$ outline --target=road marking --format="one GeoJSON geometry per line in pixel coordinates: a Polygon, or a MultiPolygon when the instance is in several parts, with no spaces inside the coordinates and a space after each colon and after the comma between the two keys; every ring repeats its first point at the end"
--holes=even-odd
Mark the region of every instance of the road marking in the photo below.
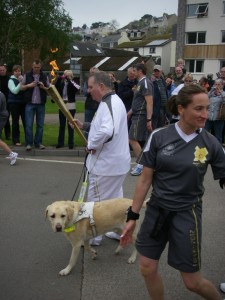
{"type": "Polygon", "coordinates": [[[84,163],[85,162],[80,162],[68,161],[54,160],[40,159],[26,158],[18,157],[17,160],[35,161],[40,162],[47,162],[58,163],[73,164],[83,165],[84,163]]]}

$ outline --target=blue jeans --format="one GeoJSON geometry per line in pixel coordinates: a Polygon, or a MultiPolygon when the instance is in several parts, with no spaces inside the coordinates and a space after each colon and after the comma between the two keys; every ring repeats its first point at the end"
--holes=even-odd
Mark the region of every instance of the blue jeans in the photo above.
{"type": "Polygon", "coordinates": [[[207,120],[205,124],[205,128],[207,131],[211,131],[213,128],[214,132],[214,135],[218,140],[222,145],[222,143],[223,138],[222,137],[224,124],[224,120],[217,120],[213,121],[207,120]]]}
{"type": "Polygon", "coordinates": [[[26,145],[28,145],[32,146],[34,142],[34,146],[38,146],[43,143],[42,142],[43,132],[44,128],[45,108],[45,104],[36,104],[28,103],[30,104],[26,104],[25,110],[25,114],[26,134],[26,145]],[[34,139],[33,138],[33,126],[35,114],[36,114],[36,131],[34,139]]]}

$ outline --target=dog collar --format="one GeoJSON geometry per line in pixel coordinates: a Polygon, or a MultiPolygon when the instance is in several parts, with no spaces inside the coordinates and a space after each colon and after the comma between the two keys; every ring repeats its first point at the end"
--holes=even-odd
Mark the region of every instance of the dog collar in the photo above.
{"type": "Polygon", "coordinates": [[[66,233],[69,233],[75,231],[75,224],[71,225],[71,226],[64,229],[65,234],[66,233]]]}

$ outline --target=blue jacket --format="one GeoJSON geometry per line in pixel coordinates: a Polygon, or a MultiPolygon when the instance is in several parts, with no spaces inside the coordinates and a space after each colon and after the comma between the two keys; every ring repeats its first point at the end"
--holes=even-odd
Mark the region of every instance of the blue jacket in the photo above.
{"type": "MultiPolygon", "coordinates": [[[[154,90],[153,103],[153,117],[157,118],[158,117],[160,113],[161,101],[161,96],[158,85],[156,80],[152,80],[151,78],[153,85],[154,90]]],[[[163,85],[164,85],[167,97],[168,99],[168,94],[165,80],[161,78],[163,85]]]]}

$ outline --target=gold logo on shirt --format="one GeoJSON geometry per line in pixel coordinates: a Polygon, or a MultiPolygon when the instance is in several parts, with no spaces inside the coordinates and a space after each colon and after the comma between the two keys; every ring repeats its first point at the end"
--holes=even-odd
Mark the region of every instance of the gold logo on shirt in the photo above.
{"type": "Polygon", "coordinates": [[[197,145],[195,148],[194,156],[195,154],[194,162],[196,162],[205,163],[206,159],[206,157],[208,153],[207,149],[205,147],[203,148],[199,148],[197,145]]]}

